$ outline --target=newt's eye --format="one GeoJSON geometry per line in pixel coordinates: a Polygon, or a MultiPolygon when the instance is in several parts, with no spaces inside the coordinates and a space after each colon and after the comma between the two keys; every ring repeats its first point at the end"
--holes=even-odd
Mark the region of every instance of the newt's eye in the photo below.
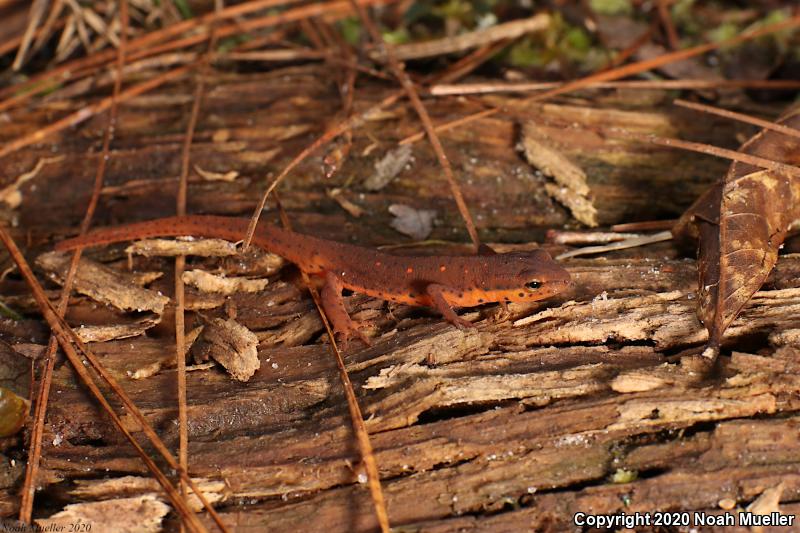
{"type": "Polygon", "coordinates": [[[541,287],[541,282],[537,280],[533,280],[525,284],[525,287],[530,290],[535,290],[541,287]]]}

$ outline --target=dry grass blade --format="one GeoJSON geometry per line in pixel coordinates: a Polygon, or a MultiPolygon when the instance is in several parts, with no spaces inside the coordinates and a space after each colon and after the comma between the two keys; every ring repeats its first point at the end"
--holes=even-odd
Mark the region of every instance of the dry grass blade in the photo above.
{"type": "Polygon", "coordinates": [[[23,35],[21,43],[14,61],[11,68],[15,71],[19,71],[23,65],[30,45],[33,40],[40,21],[48,4],[48,0],[34,0],[31,5],[29,16],[29,22],[23,35]]]}
{"type": "MultiPolygon", "coordinates": [[[[188,472],[189,423],[188,418],[186,372],[185,305],[185,294],[183,276],[185,265],[185,255],[180,255],[175,258],[174,266],[175,276],[175,325],[178,415],[179,429],[179,465],[188,472]]],[[[208,48],[199,66],[196,77],[193,103],[182,147],[181,162],[181,170],[176,198],[176,214],[180,216],[186,214],[191,149],[205,90],[204,79],[207,73],[211,54],[217,42],[215,30],[216,18],[210,20],[211,30],[211,37],[208,42],[208,48]]],[[[222,10],[221,1],[217,0],[215,4],[215,16],[222,10]]],[[[181,493],[187,495],[187,488],[185,483],[181,482],[181,493]]]]}
{"type": "Polygon", "coordinates": [[[747,153],[740,151],[729,150],[706,144],[654,136],[651,136],[647,138],[654,144],[687,150],[723,158],[793,176],[800,177],[800,167],[793,165],[747,153]]]}
{"type": "MultiPolygon", "coordinates": [[[[635,89],[670,90],[683,89],[690,90],[740,88],[783,90],[800,89],[800,81],[792,80],[749,80],[743,79],[727,80],[681,79],[679,80],[639,80],[609,81],[593,83],[586,89],[635,89]]],[[[431,95],[439,96],[502,93],[518,93],[551,90],[563,86],[561,82],[487,82],[485,83],[439,84],[431,86],[429,90],[431,95]]]]}
{"type": "MultiPolygon", "coordinates": [[[[15,86],[0,90],[0,98],[5,98],[12,94],[21,92],[26,93],[13,101],[12,105],[19,103],[38,93],[36,86],[46,85],[45,81],[60,78],[64,81],[71,79],[79,70],[93,67],[97,67],[113,59],[116,53],[110,49],[57,67],[32,78],[26,82],[15,86]]],[[[207,15],[168,26],[160,30],[149,33],[130,41],[129,46],[131,50],[139,50],[156,43],[163,42],[183,33],[205,25],[212,15],[207,15]]],[[[233,6],[225,11],[225,17],[236,17],[256,10],[296,3],[301,0],[259,0],[233,6]]],[[[0,110],[8,108],[8,102],[0,102],[0,110]]]]}
{"type": "MultiPolygon", "coordinates": [[[[469,123],[494,114],[498,112],[498,109],[491,108],[445,123],[441,124],[435,127],[435,131],[439,133],[451,130],[469,123]]],[[[401,145],[412,144],[421,140],[425,137],[425,132],[419,132],[401,140],[398,144],[401,145]]]]}
{"type": "MultiPolygon", "coordinates": [[[[0,111],[19,105],[36,95],[49,89],[57,83],[63,83],[81,76],[93,75],[99,67],[116,57],[114,50],[106,50],[53,68],[23,83],[0,89],[0,98],[6,98],[0,102],[0,111]]],[[[146,34],[129,42],[129,58],[133,60],[172,50],[185,48],[205,42],[211,37],[207,26],[212,16],[207,15],[168,26],[161,30],[146,34]],[[169,40],[185,33],[190,33],[189,37],[169,40]]],[[[250,31],[277,26],[315,16],[344,16],[351,11],[346,0],[335,2],[321,2],[302,6],[276,14],[271,14],[250,20],[233,23],[220,27],[217,32],[218,38],[240,35],[250,31]]],[[[257,10],[297,3],[301,0],[260,0],[240,4],[227,8],[220,13],[220,19],[230,19],[257,10]]],[[[360,0],[366,4],[385,4],[395,0],[360,0]]]]}
{"type": "MultiPolygon", "coordinates": [[[[45,304],[42,311],[49,324],[53,327],[60,336],[59,341],[64,349],[76,353],[69,342],[73,343],[96,372],[109,386],[113,390],[128,413],[133,416],[150,442],[173,469],[177,471],[181,478],[192,490],[211,516],[221,531],[228,531],[220,517],[188,474],[179,464],[139,409],[110,373],[103,366],[92,352],[85,345],[77,334],[67,325],[65,321],[54,312],[50,303],[15,244],[6,231],[0,228],[0,239],[16,251],[16,255],[12,253],[20,262],[15,261],[37,300],[45,304]],[[64,348],[63,338],[69,348],[64,348]]],[[[79,364],[78,373],[86,372],[82,360],[78,358],[74,361],[79,364]]],[[[87,371],[85,375],[90,377],[87,371]]]]}
{"type": "Polygon", "coordinates": [[[64,7],[64,0],[55,0],[48,16],[46,20],[36,33],[35,40],[29,50],[31,54],[35,53],[42,48],[52,35],[52,32],[64,24],[64,19],[60,17],[62,11],[64,7]]]}
{"type": "Polygon", "coordinates": [[[303,273],[304,282],[309,289],[331,343],[331,349],[334,354],[340,379],[344,388],[351,419],[354,425],[354,430],[358,443],[361,456],[367,475],[367,480],[372,497],[376,515],[382,533],[389,533],[391,529],[377,464],[362,413],[355,395],[341,352],[336,344],[334,334],[331,328],[330,323],[324,313],[318,291],[313,287],[307,274],[303,273]]]}
{"type": "Polygon", "coordinates": [[[562,260],[576,257],[603,253],[642,246],[672,239],[672,233],[667,230],[651,235],[636,237],[615,242],[604,245],[582,247],[571,251],[560,254],[554,258],[557,260],[562,260]]]}
{"type": "Polygon", "coordinates": [[[501,40],[514,39],[530,33],[546,30],[551,24],[551,17],[547,14],[541,13],[531,17],[495,25],[491,27],[431,41],[398,45],[394,51],[395,57],[399,60],[415,59],[438,56],[458,52],[463,52],[476,47],[501,40]]]}

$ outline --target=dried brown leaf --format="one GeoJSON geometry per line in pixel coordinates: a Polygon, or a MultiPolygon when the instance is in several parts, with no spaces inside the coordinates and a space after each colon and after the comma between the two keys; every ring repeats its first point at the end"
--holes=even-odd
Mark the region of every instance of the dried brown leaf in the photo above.
{"type": "MultiPolygon", "coordinates": [[[[710,189],[684,214],[673,229],[673,234],[679,238],[693,237],[699,239],[699,301],[698,316],[709,331],[709,346],[716,350],[726,329],[754,294],[762,285],[776,263],[779,250],[793,221],[800,217],[800,180],[796,175],[763,169],[735,161],[721,182],[710,189]]],[[[791,165],[800,165],[800,151],[796,139],[771,130],[762,130],[743,145],[739,151],[774,161],[791,165]]],[[[779,123],[796,129],[800,127],[800,106],[784,114],[779,123]]]]}
{"type": "Polygon", "coordinates": [[[27,357],[14,349],[4,341],[0,341],[0,386],[24,397],[28,396],[30,391],[31,373],[31,360],[27,357]]]}
{"type": "Polygon", "coordinates": [[[30,402],[26,399],[9,390],[4,387],[0,387],[0,438],[9,436],[18,432],[23,426],[30,408],[30,402]]]}

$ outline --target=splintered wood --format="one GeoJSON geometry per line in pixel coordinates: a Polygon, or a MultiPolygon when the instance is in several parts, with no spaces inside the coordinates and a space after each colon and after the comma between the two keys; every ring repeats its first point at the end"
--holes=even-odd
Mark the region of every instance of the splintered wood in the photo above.
{"type": "Polygon", "coordinates": [[[584,224],[590,227],[597,226],[597,211],[588,197],[590,192],[585,173],[556,149],[549,145],[546,135],[532,122],[528,122],[523,126],[521,143],[526,158],[530,164],[537,168],[546,175],[552,177],[556,183],[545,183],[545,187],[549,195],[570,209],[573,216],[584,224]]]}

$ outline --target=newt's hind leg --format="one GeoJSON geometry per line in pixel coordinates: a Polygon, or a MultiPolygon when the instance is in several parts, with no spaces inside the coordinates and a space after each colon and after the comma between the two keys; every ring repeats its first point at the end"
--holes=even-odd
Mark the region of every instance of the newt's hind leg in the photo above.
{"type": "Polygon", "coordinates": [[[325,276],[325,282],[321,292],[321,300],[323,309],[334,330],[334,332],[340,334],[342,342],[346,342],[351,336],[356,336],[366,344],[371,346],[371,342],[359,329],[360,324],[352,320],[345,307],[342,295],[343,285],[340,279],[333,272],[327,272],[325,276]]]}
{"type": "Polygon", "coordinates": [[[444,317],[448,321],[460,329],[475,327],[474,324],[458,316],[446,298],[446,287],[440,284],[433,283],[426,286],[426,292],[434,306],[444,317]]]}

